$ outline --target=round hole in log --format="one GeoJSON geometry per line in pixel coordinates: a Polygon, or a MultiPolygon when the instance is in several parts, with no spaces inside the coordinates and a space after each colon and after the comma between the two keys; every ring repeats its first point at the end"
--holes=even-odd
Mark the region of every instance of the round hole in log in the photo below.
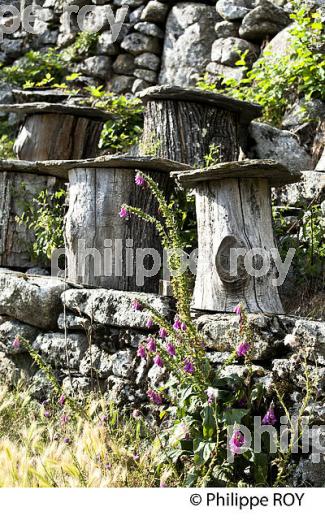
{"type": "Polygon", "coordinates": [[[233,235],[228,235],[221,240],[215,259],[215,264],[217,272],[222,282],[226,284],[235,284],[244,285],[249,276],[244,265],[244,257],[248,249],[246,243],[233,235]]]}

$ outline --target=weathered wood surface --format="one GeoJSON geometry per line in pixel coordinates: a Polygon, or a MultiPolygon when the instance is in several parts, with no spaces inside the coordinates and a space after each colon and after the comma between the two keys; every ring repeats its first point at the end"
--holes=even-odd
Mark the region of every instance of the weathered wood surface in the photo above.
{"type": "Polygon", "coordinates": [[[146,156],[110,155],[106,155],[90,159],[74,160],[25,161],[19,160],[0,160],[0,171],[6,171],[22,173],[33,173],[33,174],[54,176],[63,179],[68,180],[68,174],[69,170],[80,168],[122,168],[138,169],[146,171],[156,171],[169,174],[172,171],[182,171],[188,169],[190,165],[158,157],[146,156]]]}
{"type": "MultiPolygon", "coordinates": [[[[141,249],[154,250],[162,259],[162,248],[160,239],[153,225],[148,224],[134,216],[127,220],[119,218],[120,207],[125,203],[142,209],[145,213],[158,216],[158,204],[150,191],[135,186],[135,169],[115,166],[110,167],[98,166],[77,167],[69,171],[70,186],[69,191],[69,209],[66,219],[66,242],[68,266],[68,277],[72,282],[119,290],[159,293],[159,271],[152,277],[144,279],[144,284],[140,286],[136,276],[141,270],[141,261],[136,266],[136,253],[141,249]],[[91,249],[92,254],[83,259],[83,248],[91,249]],[[93,258],[97,258],[96,267],[100,270],[96,271],[93,258]],[[106,261],[106,273],[104,269],[104,257],[106,261]]],[[[172,182],[168,174],[157,171],[148,171],[164,191],[168,195],[172,182]]],[[[151,262],[150,257],[146,257],[144,264],[150,270],[151,262]]]]}
{"type": "Polygon", "coordinates": [[[270,186],[280,186],[298,182],[302,176],[302,172],[290,170],[285,166],[272,160],[263,160],[246,160],[235,162],[224,162],[207,168],[193,169],[189,171],[179,172],[181,171],[173,172],[170,175],[178,178],[179,182],[185,186],[195,185],[202,182],[217,180],[256,178],[263,178],[268,180],[270,186]]]}
{"type": "Polygon", "coordinates": [[[247,124],[252,120],[262,115],[262,107],[257,104],[237,100],[225,95],[193,88],[187,88],[167,85],[150,87],[137,94],[145,104],[151,100],[171,100],[186,101],[198,104],[206,104],[216,106],[224,110],[235,112],[240,114],[240,123],[247,124]]]}
{"type": "MultiPolygon", "coordinates": [[[[233,179],[201,183],[195,188],[198,229],[198,243],[199,249],[197,273],[193,301],[193,307],[198,309],[214,311],[231,312],[236,304],[241,301],[245,303],[246,308],[250,312],[282,313],[283,310],[277,287],[273,286],[272,282],[277,276],[273,263],[267,274],[257,278],[248,274],[243,262],[243,257],[239,257],[237,275],[230,274],[230,257],[231,251],[242,247],[247,253],[255,248],[260,248],[268,254],[271,248],[275,248],[272,226],[271,208],[268,181],[264,179],[249,179],[233,179]]],[[[261,265],[256,264],[255,268],[260,269],[261,265]]]]}
{"type": "Polygon", "coordinates": [[[102,127],[102,123],[96,120],[63,114],[34,114],[26,117],[25,121],[21,126],[14,146],[14,150],[18,158],[25,161],[58,159],[65,160],[93,157],[98,154],[98,144],[102,127]]]}
{"type": "Polygon", "coordinates": [[[204,166],[206,162],[205,156],[209,154],[211,145],[219,150],[220,162],[237,161],[246,142],[245,129],[252,119],[261,115],[261,106],[236,100],[223,95],[197,89],[176,87],[167,85],[151,87],[138,94],[145,106],[144,129],[140,147],[148,153],[187,163],[194,167],[204,166]]]}
{"type": "Polygon", "coordinates": [[[149,100],[145,106],[144,129],[140,147],[144,152],[178,161],[184,162],[192,166],[205,165],[205,157],[209,152],[212,145],[216,146],[223,161],[233,161],[238,160],[240,151],[239,142],[239,119],[238,114],[210,105],[201,105],[197,103],[187,101],[163,99],[165,100],[149,100]]]}
{"type": "MultiPolygon", "coordinates": [[[[27,229],[25,225],[16,223],[16,216],[20,217],[26,208],[27,204],[44,189],[53,190],[57,183],[57,179],[53,177],[21,173],[1,171],[0,174],[0,267],[26,268],[33,267],[36,263],[32,257],[32,245],[35,238],[34,233],[27,229]]],[[[38,261],[37,266],[41,265],[38,261]]]]}

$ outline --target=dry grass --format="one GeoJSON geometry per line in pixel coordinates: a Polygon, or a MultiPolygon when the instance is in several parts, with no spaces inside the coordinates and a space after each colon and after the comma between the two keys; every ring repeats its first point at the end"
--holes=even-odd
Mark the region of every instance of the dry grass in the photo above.
{"type": "Polygon", "coordinates": [[[30,399],[27,392],[23,390],[12,392],[2,387],[0,391],[0,487],[153,487],[159,485],[154,463],[155,453],[160,449],[155,444],[154,438],[140,433],[141,421],[132,418],[121,420],[114,410],[107,411],[100,400],[88,400],[92,405],[86,405],[84,417],[71,417],[66,424],[62,424],[62,415],[67,415],[69,411],[51,407],[51,418],[44,417],[44,408],[30,399]]]}

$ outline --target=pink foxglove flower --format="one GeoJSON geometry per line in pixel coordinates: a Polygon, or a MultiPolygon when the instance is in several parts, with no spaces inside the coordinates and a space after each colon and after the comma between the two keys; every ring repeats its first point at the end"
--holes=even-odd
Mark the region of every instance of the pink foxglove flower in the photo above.
{"type": "Polygon", "coordinates": [[[240,357],[246,356],[246,355],[251,347],[249,343],[245,342],[242,342],[237,346],[236,350],[237,356],[240,357]]]}
{"type": "Polygon", "coordinates": [[[245,442],[245,438],[239,429],[235,430],[234,431],[231,438],[229,442],[229,448],[233,455],[239,454],[241,453],[241,449],[245,442]]]}
{"type": "Polygon", "coordinates": [[[162,398],[160,394],[155,391],[151,389],[150,388],[147,392],[147,395],[150,401],[157,405],[161,405],[162,403],[162,398]]]}
{"type": "Polygon", "coordinates": [[[164,362],[162,358],[161,358],[159,354],[157,354],[154,359],[154,364],[159,367],[162,368],[164,366],[164,362]]]}
{"type": "Polygon", "coordinates": [[[122,218],[128,218],[129,216],[129,214],[127,210],[123,205],[120,210],[119,215],[122,218]]]}

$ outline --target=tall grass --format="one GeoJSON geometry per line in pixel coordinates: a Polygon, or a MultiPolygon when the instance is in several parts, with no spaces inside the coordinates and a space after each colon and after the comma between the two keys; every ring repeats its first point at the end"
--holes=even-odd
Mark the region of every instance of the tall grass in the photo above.
{"type": "Polygon", "coordinates": [[[142,417],[123,417],[111,406],[106,405],[98,398],[90,395],[84,406],[84,413],[81,417],[65,406],[61,406],[55,402],[47,402],[42,405],[31,399],[27,391],[22,388],[12,391],[0,386],[0,487],[153,487],[161,485],[154,462],[155,455],[159,450],[154,430],[148,429],[142,417]]]}

